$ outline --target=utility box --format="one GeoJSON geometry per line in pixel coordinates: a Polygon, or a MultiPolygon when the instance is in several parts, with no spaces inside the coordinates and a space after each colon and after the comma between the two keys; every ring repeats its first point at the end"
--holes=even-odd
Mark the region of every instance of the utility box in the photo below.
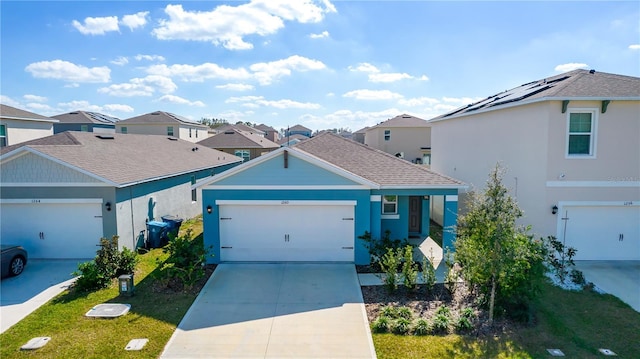
{"type": "Polygon", "coordinates": [[[133,274],[124,274],[126,275],[121,275],[118,277],[119,285],[119,291],[120,295],[125,296],[132,296],[134,293],[134,279],[133,274]]]}

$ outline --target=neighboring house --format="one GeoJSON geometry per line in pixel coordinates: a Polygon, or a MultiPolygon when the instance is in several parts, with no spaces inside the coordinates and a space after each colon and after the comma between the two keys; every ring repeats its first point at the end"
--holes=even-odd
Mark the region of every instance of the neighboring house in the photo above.
{"type": "Polygon", "coordinates": [[[242,162],[237,157],[188,142],[164,136],[104,134],[81,132],[65,132],[3,149],[0,156],[0,241],[21,244],[26,248],[31,258],[93,258],[100,238],[118,235],[120,247],[134,248],[142,244],[147,220],[160,220],[163,215],[171,215],[186,219],[201,213],[201,191],[193,186],[196,181],[219,173],[242,162]]]}
{"type": "Polygon", "coordinates": [[[414,163],[429,165],[431,160],[431,131],[430,124],[425,120],[410,115],[404,114],[383,122],[375,126],[370,127],[366,130],[364,138],[364,144],[404,159],[414,163]]]}
{"type": "Polygon", "coordinates": [[[640,260],[640,78],[585,70],[576,70],[525,84],[432,119],[434,159],[432,168],[442,173],[459,178],[482,191],[490,171],[499,162],[508,170],[503,182],[515,197],[524,213],[522,224],[530,225],[538,237],[553,235],[568,246],[578,249],[575,260],[640,260]]]}
{"type": "Polygon", "coordinates": [[[135,134],[160,135],[179,138],[194,143],[208,137],[208,126],[195,122],[189,120],[181,116],[167,112],[159,111],[154,112],[123,120],[116,122],[116,132],[123,134],[135,134]]]}
{"type": "Polygon", "coordinates": [[[279,131],[278,131],[272,127],[264,124],[261,124],[255,127],[255,128],[264,132],[266,138],[274,142],[278,142],[279,141],[281,137],[279,131]]]}
{"type": "Polygon", "coordinates": [[[365,142],[365,134],[369,127],[367,126],[353,133],[352,139],[357,142],[360,143],[364,144],[365,142]]]}
{"type": "Polygon", "coordinates": [[[84,111],[76,111],[62,114],[51,117],[59,121],[53,125],[54,134],[66,131],[76,131],[102,133],[115,133],[115,123],[120,120],[114,117],[94,112],[84,111]]]}
{"type": "Polygon", "coordinates": [[[299,134],[298,134],[290,136],[286,136],[282,138],[277,142],[280,146],[285,147],[291,146],[296,144],[302,141],[309,139],[309,137],[299,134]]]}
{"type": "Polygon", "coordinates": [[[345,130],[338,133],[341,137],[348,139],[352,139],[353,137],[353,133],[345,130]]]}
{"type": "MultiPolygon", "coordinates": [[[[444,223],[448,228],[457,222],[457,191],[465,186],[462,182],[331,133],[324,133],[290,147],[283,147],[203,182],[204,241],[206,246],[212,246],[214,255],[209,261],[218,262],[247,261],[323,261],[368,264],[370,257],[365,242],[357,237],[369,232],[374,239],[380,239],[388,229],[392,239],[425,238],[429,235],[430,211],[430,199],[435,196],[444,198],[441,212],[445,213],[444,223]]],[[[445,246],[452,248],[453,233],[445,230],[443,242],[445,246]]]]}
{"type": "Polygon", "coordinates": [[[295,135],[302,135],[306,137],[312,137],[312,130],[301,125],[296,125],[292,127],[291,127],[286,130],[285,131],[284,137],[287,137],[295,135]]]}
{"type": "Polygon", "coordinates": [[[2,104],[0,104],[0,147],[8,146],[43,137],[49,136],[53,134],[53,126],[58,120],[40,115],[27,111],[2,104]]]}
{"type": "Polygon", "coordinates": [[[240,157],[245,162],[265,154],[280,147],[277,143],[271,141],[266,138],[259,135],[251,134],[235,129],[231,129],[222,132],[198,142],[197,144],[211,148],[240,157]]]}
{"type": "Polygon", "coordinates": [[[231,124],[223,126],[216,128],[217,133],[220,133],[225,132],[231,130],[237,130],[242,131],[249,134],[257,135],[261,137],[265,137],[266,133],[265,132],[261,130],[247,125],[243,123],[239,123],[237,124],[231,124]]]}

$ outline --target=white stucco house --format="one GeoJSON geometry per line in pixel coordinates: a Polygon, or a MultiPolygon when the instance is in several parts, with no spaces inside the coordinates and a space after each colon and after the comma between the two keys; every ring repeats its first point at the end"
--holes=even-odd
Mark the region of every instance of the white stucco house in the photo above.
{"type": "Polygon", "coordinates": [[[194,143],[199,141],[208,137],[208,126],[195,122],[181,116],[172,113],[161,111],[157,111],[119,121],[116,124],[116,132],[123,134],[135,134],[158,135],[173,137],[194,143]]]}
{"type": "Polygon", "coordinates": [[[426,120],[407,114],[402,114],[374,126],[364,129],[364,144],[404,159],[414,163],[429,165],[431,158],[431,129],[430,125],[426,120]]]}
{"type": "Polygon", "coordinates": [[[0,147],[9,146],[27,141],[52,135],[54,132],[54,125],[58,120],[6,105],[0,103],[0,147]]]}
{"type": "MultiPolygon", "coordinates": [[[[530,224],[535,234],[541,237],[552,235],[578,250],[575,258],[579,260],[640,260],[640,78],[586,70],[576,70],[527,83],[440,116],[431,120],[433,157],[431,169],[459,179],[479,190],[483,189],[491,169],[499,162],[509,171],[503,181],[524,211],[523,224],[530,224]]],[[[460,204],[464,213],[464,197],[461,193],[460,204]]]]}

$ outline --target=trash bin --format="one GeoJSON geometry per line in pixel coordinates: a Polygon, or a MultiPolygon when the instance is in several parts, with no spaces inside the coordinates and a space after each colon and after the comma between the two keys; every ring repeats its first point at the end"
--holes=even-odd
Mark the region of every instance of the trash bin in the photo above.
{"type": "Polygon", "coordinates": [[[164,222],[154,221],[149,221],[147,224],[147,248],[159,248],[166,244],[168,239],[167,234],[169,224],[164,222]]]}
{"type": "Polygon", "coordinates": [[[121,275],[118,277],[119,283],[119,289],[120,295],[128,296],[132,296],[134,291],[133,274],[123,274],[125,275],[121,275]]]}
{"type": "Polygon", "coordinates": [[[172,234],[175,237],[177,237],[181,224],[184,220],[175,216],[170,215],[166,215],[161,217],[163,222],[167,223],[169,225],[168,228],[168,232],[172,234]]]}

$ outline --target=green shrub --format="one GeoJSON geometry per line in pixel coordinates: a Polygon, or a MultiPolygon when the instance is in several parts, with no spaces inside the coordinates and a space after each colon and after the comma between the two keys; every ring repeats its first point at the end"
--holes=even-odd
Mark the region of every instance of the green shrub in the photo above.
{"type": "Polygon", "coordinates": [[[395,334],[399,334],[403,335],[409,333],[409,332],[411,328],[411,322],[409,319],[403,318],[398,318],[393,324],[393,331],[395,334]]]}
{"type": "Polygon", "coordinates": [[[95,259],[89,262],[81,263],[73,274],[79,277],[73,286],[78,290],[83,291],[91,291],[105,288],[110,284],[112,279],[122,274],[134,273],[137,262],[137,254],[125,247],[122,252],[118,252],[118,236],[114,236],[110,239],[100,238],[100,248],[97,252],[95,259]]]}
{"type": "Polygon", "coordinates": [[[80,291],[90,291],[107,287],[109,284],[112,278],[104,275],[104,273],[98,266],[94,260],[78,264],[78,270],[73,273],[74,276],[78,276],[74,284],[74,288],[80,291]]]}
{"type": "Polygon", "coordinates": [[[390,238],[391,232],[388,230],[386,230],[382,239],[375,239],[371,237],[371,233],[367,231],[361,236],[357,237],[365,242],[369,252],[372,264],[379,266],[381,261],[383,257],[387,252],[389,248],[394,249],[392,250],[397,251],[397,249],[406,247],[408,245],[412,245],[405,239],[401,240],[397,239],[391,240],[390,238]]]}
{"type": "Polygon", "coordinates": [[[422,265],[422,274],[424,282],[427,288],[428,292],[431,292],[436,282],[436,275],[435,270],[433,266],[434,259],[432,256],[428,261],[427,258],[423,258],[422,265]]]}
{"type": "Polygon", "coordinates": [[[473,329],[473,322],[476,316],[472,308],[465,308],[461,311],[460,315],[455,323],[455,327],[457,331],[462,333],[467,332],[473,329]]]}
{"type": "Polygon", "coordinates": [[[583,272],[574,268],[574,269],[571,270],[570,275],[571,281],[575,284],[584,287],[587,283],[585,278],[583,272]]]}
{"type": "Polygon", "coordinates": [[[396,310],[397,318],[402,318],[410,320],[412,319],[414,314],[411,308],[405,306],[398,308],[397,311],[396,310]]]}
{"type": "Polygon", "coordinates": [[[389,332],[391,321],[388,317],[384,316],[380,316],[373,322],[372,326],[372,330],[376,333],[385,333],[389,332]]]}
{"type": "Polygon", "coordinates": [[[188,230],[183,236],[175,237],[171,238],[168,243],[162,250],[169,255],[167,259],[159,265],[160,270],[159,275],[169,282],[174,279],[179,280],[184,286],[189,287],[193,285],[205,275],[204,266],[210,248],[206,248],[201,237],[196,239],[192,238],[192,231],[188,230]]]}
{"type": "Polygon", "coordinates": [[[119,276],[123,274],[132,274],[135,272],[135,268],[138,262],[138,257],[137,253],[125,247],[120,254],[118,268],[116,272],[116,276],[119,276]]]}
{"type": "Polygon", "coordinates": [[[413,260],[413,246],[408,245],[403,248],[405,249],[399,248],[397,253],[402,254],[403,263],[402,267],[403,285],[410,290],[415,290],[417,287],[417,278],[418,272],[417,267],[413,260]]]}
{"type": "Polygon", "coordinates": [[[448,333],[451,322],[451,315],[450,310],[447,306],[442,306],[437,309],[434,317],[432,323],[432,329],[434,333],[440,334],[444,334],[448,333]]]}
{"type": "Polygon", "coordinates": [[[399,257],[396,251],[392,248],[387,248],[387,252],[382,258],[380,265],[382,269],[385,274],[384,283],[385,287],[391,292],[397,290],[398,286],[397,282],[398,278],[398,274],[397,270],[399,262],[399,257]]]}
{"type": "Polygon", "coordinates": [[[416,321],[416,322],[414,326],[413,331],[415,335],[420,335],[420,336],[428,334],[430,329],[428,321],[425,319],[421,318],[416,321]]]}

